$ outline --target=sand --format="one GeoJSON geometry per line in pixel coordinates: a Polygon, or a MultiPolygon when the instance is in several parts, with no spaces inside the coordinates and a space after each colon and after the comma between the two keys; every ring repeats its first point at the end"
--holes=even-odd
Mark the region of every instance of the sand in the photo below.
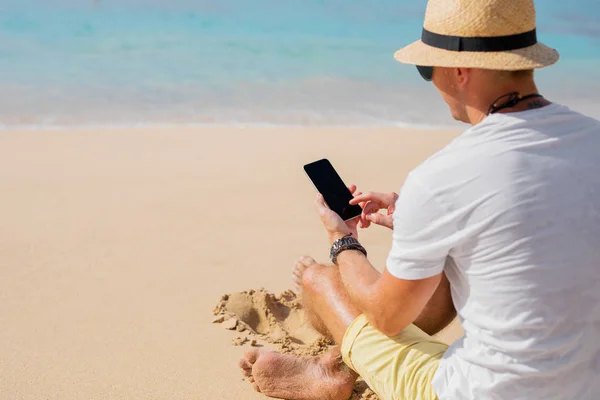
{"type": "Polygon", "coordinates": [[[213,311],[214,316],[213,323],[221,323],[223,328],[245,334],[235,337],[232,342],[236,347],[248,343],[252,346],[273,344],[277,351],[305,356],[316,356],[325,352],[334,343],[322,336],[309,324],[300,300],[295,292],[288,290],[278,296],[263,289],[251,290],[223,295],[213,311]]]}
{"type": "MultiPolygon", "coordinates": [[[[212,322],[220,324],[224,329],[241,333],[233,338],[232,342],[233,346],[269,347],[273,350],[281,353],[292,354],[302,357],[313,357],[321,355],[334,347],[336,344],[313,329],[309,322],[302,305],[301,296],[291,290],[287,290],[279,295],[275,295],[262,288],[258,290],[251,289],[247,291],[226,294],[221,297],[213,310],[214,317],[212,322]]],[[[363,380],[359,379],[355,385],[354,392],[351,400],[379,400],[378,396],[373,392],[363,380]]],[[[447,334],[457,336],[460,332],[455,325],[445,331],[447,342],[449,338],[447,334]]]]}
{"type": "MultiPolygon", "coordinates": [[[[312,207],[315,192],[300,168],[307,162],[327,156],[347,182],[357,184],[361,190],[398,191],[408,171],[452,139],[457,132],[407,131],[396,129],[289,129],[198,128],[190,129],[18,132],[0,132],[0,399],[259,399],[235,366],[243,351],[252,345],[279,346],[244,332],[223,329],[224,323],[212,323],[214,306],[223,295],[265,288],[270,293],[283,293],[291,288],[290,267],[304,253],[326,262],[328,249],[325,235],[312,207]]],[[[390,232],[379,226],[360,232],[374,265],[382,267],[390,244],[390,232]]],[[[322,342],[298,319],[280,322],[281,334],[293,337],[294,346],[322,342]]],[[[456,325],[443,334],[449,342],[460,333],[456,325]]]]}

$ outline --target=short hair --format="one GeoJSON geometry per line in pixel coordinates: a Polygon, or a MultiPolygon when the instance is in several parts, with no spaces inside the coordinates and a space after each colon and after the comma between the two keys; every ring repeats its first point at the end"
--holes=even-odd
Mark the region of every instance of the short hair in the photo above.
{"type": "Polygon", "coordinates": [[[528,70],[505,71],[496,71],[497,76],[501,79],[504,80],[520,80],[529,78],[533,78],[534,74],[534,70],[532,69],[526,69],[528,70]]]}
{"type": "Polygon", "coordinates": [[[516,79],[528,78],[533,77],[534,73],[534,70],[532,69],[529,69],[525,70],[509,71],[512,73],[512,77],[516,79]]]}

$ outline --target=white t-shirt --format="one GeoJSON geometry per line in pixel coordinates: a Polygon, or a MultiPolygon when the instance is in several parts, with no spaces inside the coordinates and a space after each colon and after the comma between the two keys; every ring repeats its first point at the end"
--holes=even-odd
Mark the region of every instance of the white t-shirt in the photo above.
{"type": "Polygon", "coordinates": [[[394,216],[393,246],[387,261],[387,270],[398,278],[412,280],[427,278],[445,271],[450,282],[452,297],[465,331],[465,336],[447,350],[432,384],[441,400],[473,399],[532,400],[588,400],[600,397],[600,122],[572,111],[563,106],[553,104],[540,109],[506,114],[494,114],[465,132],[446,147],[410,173],[398,199],[394,216]]]}

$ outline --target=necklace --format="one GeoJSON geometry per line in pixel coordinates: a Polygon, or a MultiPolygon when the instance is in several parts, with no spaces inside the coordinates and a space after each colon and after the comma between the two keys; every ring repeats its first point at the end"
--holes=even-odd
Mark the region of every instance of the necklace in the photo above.
{"type": "Polygon", "coordinates": [[[507,108],[511,108],[517,105],[517,104],[530,98],[543,97],[542,95],[536,93],[523,96],[521,96],[519,92],[512,92],[499,97],[495,100],[490,106],[488,110],[487,115],[493,114],[499,111],[507,108]],[[509,98],[506,102],[502,104],[498,104],[499,101],[505,98],[509,98]]]}

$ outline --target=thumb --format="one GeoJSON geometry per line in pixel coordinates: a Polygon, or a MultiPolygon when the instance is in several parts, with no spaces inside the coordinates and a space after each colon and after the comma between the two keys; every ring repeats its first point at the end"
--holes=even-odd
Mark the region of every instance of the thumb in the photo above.
{"type": "Polygon", "coordinates": [[[367,214],[367,219],[371,222],[378,225],[387,227],[391,229],[393,225],[391,216],[387,216],[377,213],[373,213],[368,215],[367,214]]]}
{"type": "Polygon", "coordinates": [[[319,193],[316,198],[315,203],[316,208],[318,213],[321,215],[325,213],[326,213],[329,208],[325,201],[323,196],[319,193]]]}

